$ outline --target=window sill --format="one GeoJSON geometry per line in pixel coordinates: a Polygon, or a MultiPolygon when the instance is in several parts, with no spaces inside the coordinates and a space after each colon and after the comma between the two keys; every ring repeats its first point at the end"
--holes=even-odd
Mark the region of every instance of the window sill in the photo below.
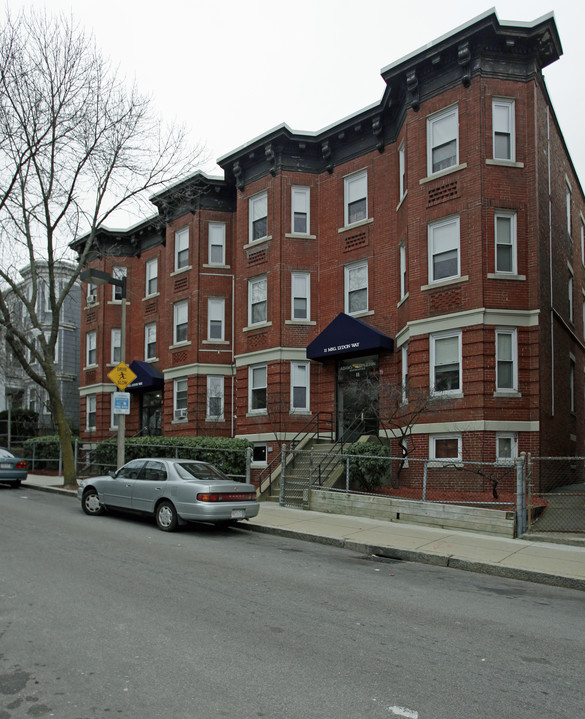
{"type": "Polygon", "coordinates": [[[100,366],[97,364],[91,364],[93,365],[88,365],[82,369],[85,371],[90,370],[94,370],[98,368],[100,366]]]}
{"type": "Polygon", "coordinates": [[[496,390],[493,394],[494,397],[499,398],[519,398],[523,395],[518,391],[512,390],[508,391],[504,390],[496,390]]]}
{"type": "Polygon", "coordinates": [[[419,184],[425,184],[449,175],[467,168],[467,163],[463,163],[438,172],[428,176],[419,180],[419,184]]]}
{"type": "Polygon", "coordinates": [[[406,190],[400,200],[396,208],[396,212],[398,212],[408,195],[408,190],[406,190]]]}
{"type": "Polygon", "coordinates": [[[94,302],[86,304],[85,308],[86,310],[91,309],[98,307],[100,303],[99,302],[94,302]]]}
{"type": "Polygon", "coordinates": [[[205,420],[206,422],[223,423],[226,421],[224,417],[220,417],[208,416],[205,420]]]}
{"type": "Polygon", "coordinates": [[[191,270],[192,270],[192,265],[188,265],[188,266],[183,267],[174,271],[170,273],[170,277],[173,277],[182,274],[191,270]]]}
{"type": "Polygon", "coordinates": [[[171,424],[175,425],[187,423],[189,421],[187,416],[183,418],[173,419],[171,423],[171,424]]]}
{"type": "Polygon", "coordinates": [[[202,340],[202,344],[205,345],[230,345],[229,341],[225,340],[213,339],[209,339],[205,340],[202,340]]]}
{"type": "Polygon", "coordinates": [[[399,308],[409,297],[409,293],[407,292],[400,300],[397,304],[397,308],[399,308]]]}
{"type": "Polygon", "coordinates": [[[367,218],[367,219],[356,222],[350,225],[348,225],[338,229],[338,233],[343,233],[347,231],[353,231],[358,228],[372,223],[374,222],[374,218],[367,218]]]}
{"type": "Polygon", "coordinates": [[[153,358],[146,358],[142,361],[149,363],[152,363],[160,361],[161,360],[157,357],[153,358]]]}
{"type": "Polygon", "coordinates": [[[262,244],[271,240],[272,236],[268,235],[268,236],[254,240],[243,246],[243,249],[248,249],[252,247],[256,247],[262,244]]]}
{"type": "Polygon", "coordinates": [[[160,296],[160,292],[156,292],[149,295],[147,295],[143,298],[142,299],[143,302],[148,301],[160,296]]]}
{"type": "Polygon", "coordinates": [[[523,169],[524,167],[524,163],[510,160],[488,158],[486,161],[486,165],[503,167],[507,167],[523,169]]]}
{"type": "Polygon", "coordinates": [[[431,398],[434,400],[464,399],[464,393],[459,391],[454,392],[431,392],[431,398]]]}
{"type": "Polygon", "coordinates": [[[267,410],[257,410],[255,411],[251,411],[245,414],[247,418],[260,417],[268,416],[268,414],[267,410]]]}
{"type": "MultiPolygon", "coordinates": [[[[109,300],[105,303],[108,305],[116,305],[120,306],[122,303],[122,299],[117,299],[119,300],[109,300]]],[[[128,300],[126,300],[126,306],[130,306],[131,302],[128,300]]]]}
{"type": "Polygon", "coordinates": [[[435,289],[452,285],[468,281],[469,277],[467,275],[454,278],[439,281],[429,284],[421,286],[421,291],[425,291],[435,289]]]}
{"type": "Polygon", "coordinates": [[[312,414],[309,409],[291,409],[289,412],[289,416],[311,416],[312,414]]]}
{"type": "Polygon", "coordinates": [[[506,280],[519,281],[526,281],[526,275],[520,275],[512,273],[509,274],[505,273],[488,273],[487,276],[488,279],[506,280]]]}
{"type": "Polygon", "coordinates": [[[426,465],[430,468],[451,468],[453,467],[462,468],[465,466],[460,458],[455,458],[451,459],[433,459],[429,460],[428,465],[426,465]]]}
{"type": "Polygon", "coordinates": [[[219,264],[203,264],[202,267],[208,269],[223,269],[227,270],[231,269],[231,265],[219,264]]]}
{"type": "Polygon", "coordinates": [[[349,316],[357,318],[362,317],[375,315],[373,310],[365,310],[367,311],[363,311],[352,313],[348,311],[345,313],[349,315],[349,316]]]}
{"type": "Polygon", "coordinates": [[[294,320],[290,319],[292,320],[285,320],[285,325],[306,326],[314,326],[316,325],[316,321],[304,320],[294,320]]]}
{"type": "Polygon", "coordinates": [[[250,325],[242,329],[243,332],[247,332],[252,331],[258,329],[264,329],[268,328],[272,326],[272,322],[265,322],[263,323],[259,323],[254,325],[250,325]]]}
{"type": "Polygon", "coordinates": [[[169,348],[171,350],[187,347],[191,345],[191,341],[183,341],[185,342],[181,342],[170,345],[169,348]]]}
{"type": "Polygon", "coordinates": [[[306,239],[315,240],[317,239],[316,235],[314,235],[303,233],[285,233],[285,238],[290,239],[306,239]]]}

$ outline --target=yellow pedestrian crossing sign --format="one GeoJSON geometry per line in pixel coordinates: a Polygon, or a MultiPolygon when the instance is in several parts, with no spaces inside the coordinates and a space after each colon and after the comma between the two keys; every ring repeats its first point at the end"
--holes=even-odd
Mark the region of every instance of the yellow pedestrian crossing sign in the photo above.
{"type": "Polygon", "coordinates": [[[124,362],[120,362],[115,368],[108,373],[108,378],[117,386],[119,390],[124,391],[128,385],[132,383],[138,376],[124,362]]]}

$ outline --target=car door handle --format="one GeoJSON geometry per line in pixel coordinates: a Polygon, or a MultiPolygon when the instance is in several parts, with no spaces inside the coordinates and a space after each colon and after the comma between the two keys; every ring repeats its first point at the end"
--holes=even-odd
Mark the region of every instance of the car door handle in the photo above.
{"type": "Polygon", "coordinates": [[[162,488],[160,487],[155,487],[155,491],[162,491],[162,488]]]}

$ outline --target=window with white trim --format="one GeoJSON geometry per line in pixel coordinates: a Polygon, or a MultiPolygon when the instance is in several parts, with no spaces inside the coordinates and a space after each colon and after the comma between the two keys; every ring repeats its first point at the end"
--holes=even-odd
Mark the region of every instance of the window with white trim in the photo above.
{"type": "Polygon", "coordinates": [[[571,354],[569,364],[569,394],[570,412],[573,413],[575,412],[575,372],[576,364],[575,359],[571,354]]]}
{"type": "Polygon", "coordinates": [[[175,272],[189,266],[189,227],[184,227],[175,232],[174,239],[175,272]]]}
{"type": "Polygon", "coordinates": [[[439,112],[427,118],[427,175],[431,175],[459,164],[458,145],[458,107],[455,106],[439,112]]]}
{"type": "Polygon", "coordinates": [[[157,327],[155,322],[144,325],[145,346],[144,355],[146,360],[154,360],[157,356],[157,349],[156,345],[157,339],[157,327]]]}
{"type": "Polygon", "coordinates": [[[263,192],[249,199],[249,242],[258,241],[268,236],[267,213],[268,215],[267,196],[267,192],[263,192]]]}
{"type": "Polygon", "coordinates": [[[121,359],[121,329],[115,328],[111,330],[111,352],[110,363],[116,365],[120,363],[121,359]]]}
{"type": "Polygon", "coordinates": [[[310,188],[302,186],[292,186],[291,193],[291,231],[295,234],[310,234],[310,188]]]}
{"type": "Polygon", "coordinates": [[[367,193],[367,169],[344,178],[344,225],[348,226],[367,219],[368,218],[367,193]]]}
{"type": "Polygon", "coordinates": [[[174,411],[174,419],[177,420],[187,419],[188,391],[188,382],[187,378],[174,379],[173,393],[174,411]]]}
{"type": "Polygon", "coordinates": [[[248,280],[248,325],[251,326],[267,322],[267,277],[265,275],[248,280]]]}
{"type": "Polygon", "coordinates": [[[208,230],[208,264],[212,265],[225,266],[226,262],[225,249],[226,251],[226,224],[218,222],[210,222],[208,230]]]}
{"type": "Polygon", "coordinates": [[[517,347],[517,332],[515,328],[501,328],[496,330],[495,336],[496,346],[496,391],[510,392],[514,392],[518,390],[517,347]]]}
{"type": "Polygon", "coordinates": [[[224,341],[225,308],[225,298],[208,298],[208,340],[224,341]]]}
{"type": "Polygon", "coordinates": [[[186,342],[188,337],[188,300],[183,300],[174,304],[174,315],[173,338],[174,345],[182,342],[186,342]]]}
{"type": "Polygon", "coordinates": [[[495,216],[495,269],[496,273],[509,274],[517,274],[517,243],[516,212],[496,211],[495,216]]]}
{"type": "Polygon", "coordinates": [[[346,314],[357,314],[368,310],[368,261],[364,261],[344,266],[344,288],[345,300],[344,305],[346,314]]]}
{"type": "Polygon", "coordinates": [[[447,434],[443,435],[429,435],[429,452],[431,460],[450,462],[460,462],[462,457],[461,444],[461,435],[457,434],[447,434]]]}
{"type": "Polygon", "coordinates": [[[95,430],[97,425],[97,399],[95,394],[91,394],[86,396],[86,428],[88,431],[95,430]]]}
{"type": "Polygon", "coordinates": [[[406,296],[407,292],[407,280],[406,273],[407,269],[406,246],[404,241],[400,246],[399,253],[400,251],[400,298],[402,299],[406,296]]]}
{"type": "Polygon", "coordinates": [[[158,290],[158,258],[154,257],[146,262],[146,271],[145,296],[150,296],[156,294],[158,290]]]}
{"type": "Polygon", "coordinates": [[[267,443],[254,443],[252,454],[252,463],[256,465],[267,465],[267,443]]]}
{"type": "Polygon", "coordinates": [[[306,272],[293,272],[291,275],[291,318],[294,320],[304,320],[308,321],[310,318],[310,273],[306,272]]]}
{"type": "Polygon", "coordinates": [[[515,161],[515,103],[513,99],[495,98],[492,101],[493,150],[493,158],[497,160],[515,161]]]}
{"type": "Polygon", "coordinates": [[[514,433],[496,433],[496,462],[500,464],[509,464],[513,463],[517,456],[517,435],[514,433]]]}
{"type": "Polygon", "coordinates": [[[573,307],[574,309],[573,298],[573,276],[572,272],[569,272],[568,283],[567,287],[568,289],[568,316],[570,321],[573,322],[574,320],[574,312],[573,307]]]}
{"type": "Polygon", "coordinates": [[[405,143],[403,139],[398,150],[399,166],[399,199],[402,200],[406,193],[406,166],[405,147],[405,143]]]}
{"type": "MultiPolygon", "coordinates": [[[[116,279],[120,280],[127,277],[127,267],[118,266],[113,268],[112,276],[116,279]]],[[[117,301],[117,302],[122,300],[122,287],[118,286],[113,286],[112,289],[113,292],[112,297],[113,301],[117,301]]]]}
{"type": "Polygon", "coordinates": [[[580,225],[580,233],[581,251],[581,255],[582,265],[585,265],[585,223],[582,218],[580,225]]]}
{"type": "Polygon", "coordinates": [[[459,216],[455,216],[428,224],[429,264],[429,284],[460,276],[460,221],[459,216]]]}
{"type": "Polygon", "coordinates": [[[224,415],[224,377],[216,375],[207,375],[207,419],[223,419],[224,415]]]}
{"type": "Polygon", "coordinates": [[[401,376],[402,398],[403,403],[408,403],[408,348],[406,344],[401,347],[401,376]]]}
{"type": "Polygon", "coordinates": [[[430,336],[430,357],[431,375],[430,379],[431,393],[435,395],[460,393],[462,389],[461,372],[462,363],[461,348],[461,330],[457,331],[442,333],[430,336]]]}
{"type": "Polygon", "coordinates": [[[572,195],[570,187],[567,182],[566,193],[566,211],[567,233],[571,238],[572,226],[572,195]]]}
{"type": "Polygon", "coordinates": [[[249,412],[265,412],[267,408],[267,364],[261,364],[259,365],[251,365],[249,368],[249,412]]]}
{"type": "Polygon", "coordinates": [[[87,284],[87,304],[89,305],[97,303],[98,299],[97,298],[97,286],[89,282],[87,284]]]}
{"type": "Polygon", "coordinates": [[[291,364],[291,411],[309,411],[309,395],[310,367],[308,362],[295,362],[294,360],[291,364]]]}
{"type": "Polygon", "coordinates": [[[114,412],[115,407],[114,396],[115,395],[111,394],[110,411],[110,427],[113,429],[117,429],[119,423],[119,419],[120,415],[114,412]]]}
{"type": "Polygon", "coordinates": [[[91,331],[86,333],[86,367],[96,366],[97,362],[97,335],[96,331],[91,331]]]}

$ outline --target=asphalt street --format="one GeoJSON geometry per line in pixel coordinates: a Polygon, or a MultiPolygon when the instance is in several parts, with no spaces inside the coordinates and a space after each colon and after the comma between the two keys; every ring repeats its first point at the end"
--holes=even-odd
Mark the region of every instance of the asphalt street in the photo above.
{"type": "Polygon", "coordinates": [[[220,530],[200,524],[173,535],[159,532],[151,520],[122,516],[86,517],[75,499],[32,491],[0,488],[0,719],[22,719],[33,716],[63,719],[156,718],[166,716],[176,719],[248,718],[293,719],[354,719],[400,716],[418,719],[577,717],[582,714],[585,599],[583,592],[399,561],[380,562],[342,549],[236,529],[220,530]]]}

